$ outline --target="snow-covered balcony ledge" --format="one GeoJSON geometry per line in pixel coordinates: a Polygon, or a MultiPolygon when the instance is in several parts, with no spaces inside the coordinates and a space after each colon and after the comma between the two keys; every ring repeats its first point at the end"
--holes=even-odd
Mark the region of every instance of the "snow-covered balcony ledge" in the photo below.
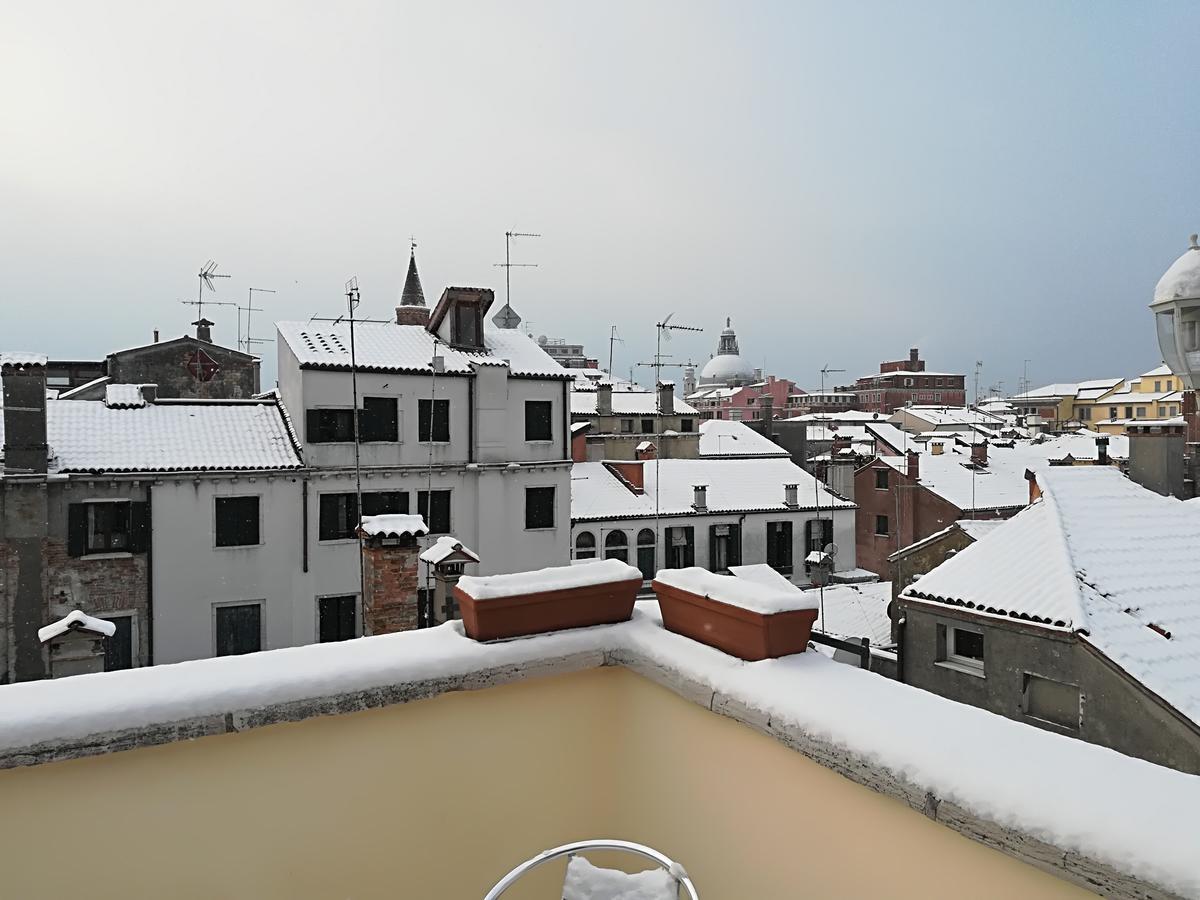
{"type": "Polygon", "coordinates": [[[1192,812],[1200,803],[1200,779],[951,702],[811,653],[748,664],[664,629],[655,603],[641,603],[629,622],[493,644],[472,642],[455,622],[424,631],[51,681],[23,683],[0,688],[0,768],[27,766],[380,707],[461,691],[608,666],[624,667],[719,715],[736,720],[871,790],[896,799],[970,838],[1089,889],[1120,897],[1200,896],[1200,860],[1194,852],[1192,812]]]}

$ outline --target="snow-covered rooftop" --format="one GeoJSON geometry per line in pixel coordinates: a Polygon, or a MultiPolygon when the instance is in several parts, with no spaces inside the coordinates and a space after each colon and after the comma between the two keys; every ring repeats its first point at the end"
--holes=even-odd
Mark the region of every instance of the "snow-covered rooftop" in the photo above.
{"type": "MultiPolygon", "coordinates": [[[[612,415],[647,416],[658,415],[658,393],[641,390],[613,390],[612,395],[612,415]]],[[[598,391],[592,390],[572,390],[571,395],[571,411],[573,415],[591,416],[596,415],[598,391]]],[[[698,411],[676,396],[673,405],[674,410],[673,415],[695,415],[698,411]]]]}
{"type": "MultiPolygon", "coordinates": [[[[303,467],[299,452],[281,406],[271,401],[178,401],[148,404],[141,408],[109,408],[103,400],[47,400],[47,435],[50,448],[49,470],[53,473],[173,472],[179,471],[294,469],[303,467]]],[[[5,430],[0,420],[0,446],[5,430]]]]}
{"type": "Polygon", "coordinates": [[[976,424],[995,427],[1005,424],[1003,418],[979,409],[967,407],[924,406],[914,406],[898,408],[893,418],[902,422],[905,413],[937,428],[952,426],[968,426],[976,424]]]}
{"type": "Polygon", "coordinates": [[[40,643],[45,643],[71,630],[84,630],[108,637],[114,636],[116,629],[115,623],[88,615],[79,610],[74,610],[66,616],[38,630],[38,639],[40,643]]]}
{"type": "Polygon", "coordinates": [[[1190,719],[1200,724],[1200,603],[1196,602],[1200,575],[1200,514],[1192,505],[1145,490],[1111,467],[1053,467],[1037,473],[1044,498],[911,585],[906,592],[915,597],[960,605],[989,614],[1023,619],[1077,632],[1115,663],[1190,719]]]}
{"type": "Polygon", "coordinates": [[[583,462],[572,465],[571,484],[571,518],[577,521],[622,518],[655,517],[657,493],[659,513],[664,516],[693,515],[694,485],[707,485],[706,505],[710,513],[786,510],[785,484],[797,484],[800,509],[812,509],[819,503],[821,509],[853,509],[854,504],[833,495],[808,473],[785,458],[766,457],[738,459],[660,459],[643,462],[644,494],[635,494],[601,462],[583,462]]]}
{"type": "MultiPolygon", "coordinates": [[[[450,347],[439,341],[435,350],[434,335],[423,326],[364,322],[355,325],[355,360],[358,370],[420,374],[431,374],[431,361],[435,353],[444,359],[444,372],[452,374],[471,374],[473,365],[508,362],[512,375],[553,378],[573,378],[572,373],[562,367],[541,348],[534,339],[516,330],[485,326],[484,335],[485,350],[469,351],[450,347]]],[[[276,324],[280,336],[303,368],[350,370],[349,324],[280,322],[276,324]]]]}
{"type": "Polygon", "coordinates": [[[428,529],[422,516],[414,514],[381,514],[372,516],[365,516],[361,519],[360,528],[364,535],[374,537],[399,538],[411,536],[416,537],[427,533],[428,529]]]}
{"type": "Polygon", "coordinates": [[[887,607],[891,600],[891,582],[875,582],[861,584],[837,584],[824,586],[823,591],[814,588],[803,592],[818,601],[818,608],[822,611],[813,627],[819,631],[845,638],[867,638],[873,647],[892,647],[891,622],[888,616],[887,607]]]}
{"type": "Polygon", "coordinates": [[[701,421],[700,426],[699,452],[702,457],[789,457],[789,452],[743,423],[726,420],[713,419],[701,421]]]}

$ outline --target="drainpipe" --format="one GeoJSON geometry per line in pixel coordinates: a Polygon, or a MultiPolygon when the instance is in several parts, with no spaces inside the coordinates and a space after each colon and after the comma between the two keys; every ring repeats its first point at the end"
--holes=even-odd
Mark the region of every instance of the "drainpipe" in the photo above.
{"type": "Polygon", "coordinates": [[[152,482],[147,482],[146,489],[146,521],[149,532],[147,536],[146,547],[147,560],[146,623],[147,665],[154,665],[154,598],[153,531],[152,482]]]}
{"type": "Polygon", "coordinates": [[[474,462],[476,458],[474,409],[475,405],[475,379],[473,376],[468,379],[468,462],[474,462]]]}
{"type": "Polygon", "coordinates": [[[901,684],[905,683],[905,657],[906,621],[906,616],[902,614],[897,621],[897,679],[901,684]]]}
{"type": "Polygon", "coordinates": [[[309,481],[307,476],[301,476],[302,488],[302,510],[300,535],[302,546],[302,571],[306,573],[309,571],[309,550],[307,540],[309,512],[309,481]]]}
{"type": "Polygon", "coordinates": [[[564,422],[563,449],[564,453],[563,458],[570,461],[572,457],[570,442],[571,442],[570,413],[569,382],[563,379],[562,386],[562,390],[563,412],[561,417],[564,422]]]}

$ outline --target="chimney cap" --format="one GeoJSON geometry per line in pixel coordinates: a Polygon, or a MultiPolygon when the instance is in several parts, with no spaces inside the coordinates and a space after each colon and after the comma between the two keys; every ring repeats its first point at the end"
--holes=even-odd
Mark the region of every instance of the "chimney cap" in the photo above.
{"type": "Polygon", "coordinates": [[[9,368],[45,367],[48,362],[47,356],[43,354],[21,351],[0,351],[0,367],[9,368]]]}

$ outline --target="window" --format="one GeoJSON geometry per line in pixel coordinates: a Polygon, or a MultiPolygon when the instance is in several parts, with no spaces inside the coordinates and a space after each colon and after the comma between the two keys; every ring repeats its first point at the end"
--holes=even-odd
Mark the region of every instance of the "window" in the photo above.
{"type": "Polygon", "coordinates": [[[633,419],[620,419],[620,428],[622,433],[633,433],[633,419]]]}
{"type": "Polygon", "coordinates": [[[1117,418],[1118,414],[1118,407],[1109,407],[1109,418],[1113,419],[1117,418]]]}
{"type": "Polygon", "coordinates": [[[743,410],[735,408],[730,410],[729,420],[734,421],[741,421],[743,417],[743,410]]]}
{"type": "Polygon", "coordinates": [[[259,496],[243,496],[239,497],[216,497],[216,513],[215,542],[217,547],[251,546],[260,544],[259,496]]]}
{"type": "Polygon", "coordinates": [[[740,565],[740,556],[741,546],[739,525],[734,524],[710,526],[710,540],[709,544],[710,560],[710,571],[717,572],[727,572],[730,566],[740,565]]]}
{"type": "Polygon", "coordinates": [[[1134,417],[1134,408],[1131,406],[1125,406],[1125,418],[1129,419],[1134,417]]]}
{"type": "Polygon", "coordinates": [[[638,534],[637,541],[637,567],[641,571],[643,580],[649,583],[656,575],[656,541],[655,532],[650,529],[641,529],[638,534]]]}
{"type": "Polygon", "coordinates": [[[429,491],[418,491],[418,514],[422,516],[431,534],[442,534],[449,533],[451,529],[451,506],[450,502],[451,490],[433,490],[432,495],[432,508],[429,499],[429,491]]]}
{"type": "Polygon", "coordinates": [[[362,442],[399,442],[398,404],[396,398],[363,397],[363,407],[360,413],[359,435],[362,442]]]}
{"type": "Polygon", "coordinates": [[[653,434],[655,431],[655,424],[653,418],[643,418],[641,421],[641,434],[653,434]]]}
{"type": "Polygon", "coordinates": [[[1161,381],[1157,379],[1154,383],[1154,391],[1157,393],[1161,393],[1161,381]]]}
{"type": "Polygon", "coordinates": [[[78,557],[93,554],[120,552],[140,553],[149,548],[149,524],[146,503],[117,500],[70,504],[68,508],[68,555],[78,557]]]}
{"type": "Polygon", "coordinates": [[[585,531],[579,533],[576,538],[575,545],[575,559],[579,560],[596,559],[596,543],[594,535],[590,532],[585,531]]]}
{"type": "Polygon", "coordinates": [[[628,540],[624,531],[619,530],[615,530],[610,532],[605,538],[605,544],[604,557],[607,559],[618,559],[628,563],[628,540]]]}
{"type": "MultiPolygon", "coordinates": [[[[354,538],[359,519],[355,493],[324,493],[319,496],[318,525],[318,541],[327,541],[354,538]]],[[[362,496],[363,516],[408,512],[408,493],[404,490],[383,492],[364,492],[362,496]]]]}
{"type": "Polygon", "coordinates": [[[1160,406],[1158,409],[1158,418],[1165,418],[1167,414],[1167,408],[1164,406],[1160,406]]]}
{"type": "Polygon", "coordinates": [[[114,671],[132,668],[134,664],[133,615],[104,616],[103,618],[117,628],[113,635],[104,639],[104,671],[114,671]]]}
{"type": "Polygon", "coordinates": [[[1173,380],[1169,379],[1166,382],[1166,391],[1171,392],[1173,389],[1173,380]]]}
{"type": "Polygon", "coordinates": [[[875,534],[878,536],[889,536],[889,523],[888,516],[884,515],[875,515],[875,534]]]}
{"type": "Polygon", "coordinates": [[[984,668],[984,635],[980,632],[957,626],[945,626],[945,646],[943,660],[957,664],[982,673],[984,668]]]}
{"type": "Polygon", "coordinates": [[[1080,408],[1080,417],[1082,420],[1089,421],[1091,420],[1091,407],[1085,406],[1080,408]]]}
{"type": "Polygon", "coordinates": [[[530,442],[535,441],[552,441],[553,437],[552,418],[552,401],[525,401],[525,440],[530,442]]]}
{"type": "Polygon", "coordinates": [[[261,647],[261,604],[228,605],[215,607],[215,639],[217,656],[237,655],[259,651],[261,647]]]}
{"type": "Polygon", "coordinates": [[[318,642],[337,642],[357,637],[357,597],[353,595],[318,598],[318,642]]]}
{"type": "Polygon", "coordinates": [[[306,432],[307,442],[315,443],[354,442],[354,415],[352,409],[308,409],[307,414],[306,432]]]}
{"type": "Polygon", "coordinates": [[[1026,715],[1060,727],[1072,730],[1079,730],[1081,715],[1080,692],[1078,686],[1059,682],[1027,672],[1023,677],[1022,712],[1026,715]]]}
{"type": "Polygon", "coordinates": [[[1170,416],[1178,416],[1178,405],[1172,404],[1170,408],[1170,416]]]}
{"type": "Polygon", "coordinates": [[[478,304],[460,302],[455,304],[454,311],[452,339],[455,344],[472,347],[482,347],[481,337],[480,308],[478,304]]]}
{"type": "Polygon", "coordinates": [[[1143,406],[1137,407],[1136,416],[1139,418],[1146,417],[1147,408],[1143,406]]]}
{"type": "Polygon", "coordinates": [[[534,529],[553,528],[555,524],[555,489],[552,485],[548,487],[526,487],[525,529],[534,529]]]}
{"type": "Polygon", "coordinates": [[[666,560],[668,568],[686,568],[694,565],[694,529],[691,525],[684,527],[674,527],[666,529],[666,560]]]}
{"type": "Polygon", "coordinates": [[[767,564],[783,575],[790,576],[793,572],[792,539],[792,522],[788,521],[767,522],[767,564]]]}
{"type": "Polygon", "coordinates": [[[422,442],[448,443],[450,439],[449,418],[449,399],[420,399],[418,414],[418,439],[422,442]]]}
{"type": "Polygon", "coordinates": [[[695,424],[693,418],[682,418],[680,421],[680,430],[684,433],[689,433],[695,431],[695,424]]]}
{"type": "Polygon", "coordinates": [[[889,471],[885,468],[875,469],[875,488],[878,490],[888,490],[889,486],[889,471]]]}

